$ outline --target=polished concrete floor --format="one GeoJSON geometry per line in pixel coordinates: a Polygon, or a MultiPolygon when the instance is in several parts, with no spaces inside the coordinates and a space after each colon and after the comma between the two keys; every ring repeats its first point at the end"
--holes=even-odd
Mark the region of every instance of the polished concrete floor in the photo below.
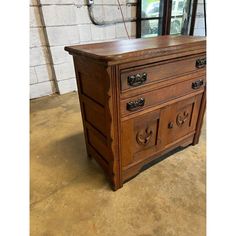
{"type": "Polygon", "coordinates": [[[205,236],[206,217],[205,186],[206,171],[205,152],[205,124],[201,136],[200,143],[196,146],[191,146],[180,152],[151,167],[126,184],[123,188],[115,192],[111,190],[99,166],[93,161],[87,159],[82,124],[77,95],[73,93],[60,96],[52,96],[31,101],[31,154],[30,169],[31,201],[30,224],[31,236],[90,236],[94,235],[99,236],[205,236]]]}

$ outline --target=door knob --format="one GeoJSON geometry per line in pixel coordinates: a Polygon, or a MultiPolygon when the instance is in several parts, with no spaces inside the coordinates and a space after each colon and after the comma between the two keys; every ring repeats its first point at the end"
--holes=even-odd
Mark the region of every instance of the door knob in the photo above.
{"type": "Polygon", "coordinates": [[[172,129],[174,125],[173,122],[169,122],[168,127],[170,129],[172,129]]]}

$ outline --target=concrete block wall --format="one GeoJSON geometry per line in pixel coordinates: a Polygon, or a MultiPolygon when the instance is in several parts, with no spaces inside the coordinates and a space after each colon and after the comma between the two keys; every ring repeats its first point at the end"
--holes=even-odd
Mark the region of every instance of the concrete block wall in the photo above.
{"type": "MultiPolygon", "coordinates": [[[[123,23],[105,26],[97,26],[92,23],[89,17],[85,0],[40,0],[40,5],[45,31],[39,30],[35,33],[30,30],[31,42],[31,46],[35,44],[39,45],[36,50],[31,48],[32,57],[31,58],[32,67],[39,67],[42,65],[51,65],[52,69],[47,81],[52,81],[55,83],[54,88],[51,93],[55,92],[57,87],[57,92],[61,94],[77,90],[74,71],[72,56],[64,51],[64,46],[87,43],[113,40],[127,38],[126,32],[123,23]],[[38,34],[42,36],[45,32],[48,42],[38,41],[38,34]],[[39,57],[34,57],[37,53],[39,57]],[[50,55],[51,57],[52,61],[50,63],[50,55]],[[47,47],[43,46],[48,43],[47,47]],[[47,56],[47,52],[51,54],[47,56]]],[[[94,6],[93,13],[97,20],[111,21],[113,20],[121,20],[121,14],[116,0],[94,0],[94,6]]],[[[125,17],[136,17],[136,6],[126,5],[126,0],[120,0],[125,17]]],[[[39,80],[44,80],[45,73],[37,76],[43,76],[37,80],[33,69],[30,77],[31,83],[31,89],[35,89],[32,86],[33,84],[35,88],[39,80]]],[[[135,37],[136,31],[136,22],[132,23],[126,23],[130,37],[135,37]]],[[[38,0],[31,0],[31,8],[38,8],[38,0]]],[[[49,88],[44,94],[38,93],[38,97],[50,94],[49,88]]],[[[32,22],[35,21],[35,17],[41,18],[36,14],[32,15],[32,22]]],[[[30,97],[32,98],[36,97],[35,90],[31,90],[35,93],[30,97]]],[[[41,28],[41,25],[36,25],[33,27],[41,28]]]]}
{"type": "Polygon", "coordinates": [[[53,78],[52,68],[50,63],[47,45],[46,44],[45,35],[44,35],[42,22],[40,17],[39,8],[35,0],[31,0],[30,5],[30,98],[35,98],[43,96],[49,95],[56,92],[55,84],[53,78]]]}
{"type": "MultiPolygon", "coordinates": [[[[74,70],[72,58],[69,54],[64,51],[64,46],[66,45],[81,44],[93,42],[112,40],[127,37],[125,33],[124,25],[120,24],[105,26],[97,26],[92,23],[89,17],[86,1],[74,0],[68,0],[64,1],[60,0],[41,0],[43,15],[44,19],[54,66],[56,79],[58,84],[59,93],[63,94],[77,89],[76,86],[74,70]]],[[[112,20],[121,19],[121,15],[116,0],[95,0],[94,3],[95,3],[93,11],[97,20],[112,20]]],[[[125,15],[129,16],[136,12],[135,8],[126,6],[126,0],[121,1],[125,15]]],[[[128,30],[131,36],[135,37],[135,24],[127,23],[128,30]]]]}
{"type": "MultiPolygon", "coordinates": [[[[105,26],[97,26],[92,23],[89,17],[85,0],[31,0],[30,9],[30,97],[34,98],[56,93],[62,94],[77,90],[73,65],[72,56],[64,51],[64,46],[70,45],[113,40],[127,38],[126,32],[123,23],[105,26]]],[[[93,12],[97,20],[102,20],[109,21],[121,19],[121,14],[117,4],[117,0],[94,0],[95,3],[93,12]]],[[[203,0],[199,0],[197,11],[197,17],[195,25],[194,35],[204,35],[203,0]]],[[[125,17],[136,17],[136,7],[126,4],[128,0],[120,0],[125,17]]],[[[136,22],[126,23],[130,37],[135,37],[136,29],[136,22]]]]}

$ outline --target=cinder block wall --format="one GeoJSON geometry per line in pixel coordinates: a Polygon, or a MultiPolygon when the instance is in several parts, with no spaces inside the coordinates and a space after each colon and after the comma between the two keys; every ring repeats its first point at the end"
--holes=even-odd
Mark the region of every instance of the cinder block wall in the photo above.
{"type": "MultiPolygon", "coordinates": [[[[123,23],[106,26],[96,26],[90,21],[85,0],[39,0],[31,0],[31,25],[30,36],[31,42],[30,53],[31,67],[30,82],[31,98],[43,96],[57,92],[61,94],[77,90],[72,58],[64,49],[64,45],[70,45],[113,40],[127,38],[125,29],[123,23]],[[35,18],[37,17],[42,19],[41,25],[35,18]],[[40,68],[40,72],[35,77],[35,71],[40,68]],[[42,72],[43,68],[51,68],[42,72]],[[52,81],[55,86],[50,86],[52,81]],[[45,43],[44,37],[47,39],[45,43]],[[39,37],[41,33],[42,37],[39,37]],[[43,31],[44,26],[45,32],[43,31]]],[[[114,20],[121,19],[121,15],[116,0],[95,0],[94,12],[96,19],[109,21],[114,20]]],[[[135,17],[136,13],[136,6],[126,5],[126,0],[120,0],[125,17],[135,17]]],[[[130,37],[135,37],[136,29],[136,23],[131,23],[126,23],[130,37]]]]}
{"type": "MultiPolygon", "coordinates": [[[[35,98],[52,94],[56,92],[62,94],[77,90],[72,58],[64,49],[64,45],[70,45],[113,40],[127,38],[125,29],[123,23],[106,26],[96,26],[90,21],[86,4],[86,0],[31,0],[30,9],[30,98],[35,98]]],[[[117,4],[117,0],[95,0],[94,12],[96,19],[107,21],[121,19],[121,14],[117,4]]],[[[194,35],[204,35],[203,6],[203,0],[199,0],[197,16],[194,35]]],[[[126,4],[127,0],[120,0],[125,17],[136,17],[136,7],[126,4]]],[[[130,37],[135,37],[136,31],[136,22],[126,23],[130,37]]]]}
{"type": "Polygon", "coordinates": [[[51,64],[49,58],[48,50],[46,42],[41,19],[38,5],[36,0],[31,0],[30,5],[30,98],[35,98],[43,96],[49,95],[56,92],[56,88],[54,82],[51,64]]]}

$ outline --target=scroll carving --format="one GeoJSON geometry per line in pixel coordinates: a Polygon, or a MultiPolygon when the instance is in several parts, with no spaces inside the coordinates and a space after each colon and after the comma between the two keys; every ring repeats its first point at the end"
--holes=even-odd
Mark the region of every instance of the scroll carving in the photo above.
{"type": "Polygon", "coordinates": [[[136,136],[136,140],[138,144],[142,145],[146,145],[150,142],[153,132],[153,131],[148,128],[147,127],[143,133],[143,131],[139,131],[136,136]]]}
{"type": "Polygon", "coordinates": [[[178,114],[176,120],[176,124],[179,126],[181,126],[185,123],[189,116],[189,113],[185,111],[182,113],[182,112],[178,114]]]}

